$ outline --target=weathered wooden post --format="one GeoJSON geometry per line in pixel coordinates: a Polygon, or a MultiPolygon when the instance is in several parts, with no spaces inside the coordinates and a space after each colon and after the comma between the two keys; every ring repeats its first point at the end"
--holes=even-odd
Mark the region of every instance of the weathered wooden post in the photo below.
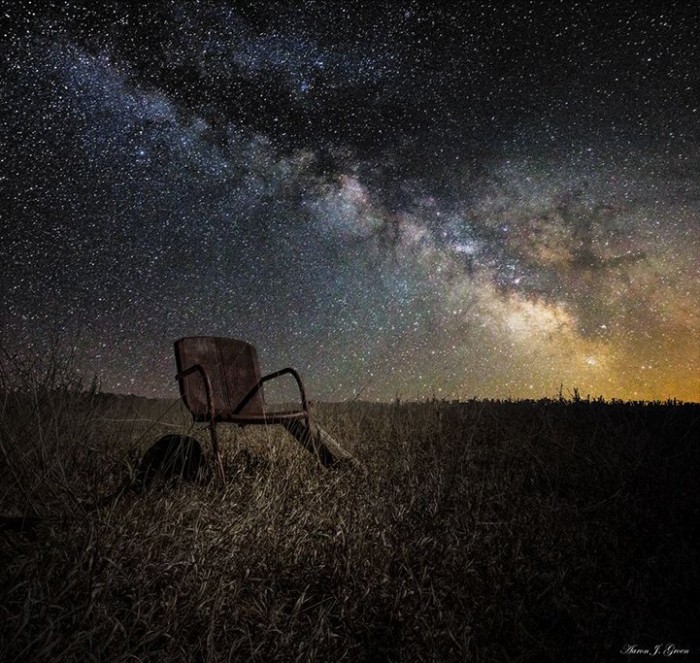
{"type": "Polygon", "coordinates": [[[326,431],[319,426],[312,422],[309,429],[300,419],[281,422],[285,428],[305,449],[318,458],[319,462],[325,467],[347,467],[364,470],[362,464],[351,454],[341,447],[339,443],[326,431]]]}

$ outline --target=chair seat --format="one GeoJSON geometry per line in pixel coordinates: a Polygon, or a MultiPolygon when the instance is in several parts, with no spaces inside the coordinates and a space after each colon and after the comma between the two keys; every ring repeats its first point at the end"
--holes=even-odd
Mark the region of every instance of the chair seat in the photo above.
{"type": "MultiPolygon", "coordinates": [[[[305,419],[309,414],[304,411],[276,411],[255,413],[237,414],[230,412],[222,411],[224,412],[217,412],[215,419],[218,422],[238,423],[243,425],[248,424],[270,424],[297,419],[305,419]]],[[[195,417],[195,421],[210,421],[206,415],[199,415],[195,417]]]]}

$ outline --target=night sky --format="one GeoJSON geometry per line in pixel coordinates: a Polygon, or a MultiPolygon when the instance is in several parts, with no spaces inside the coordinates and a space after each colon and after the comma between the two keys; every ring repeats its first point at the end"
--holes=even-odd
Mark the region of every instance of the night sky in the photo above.
{"type": "Polygon", "coordinates": [[[291,365],[301,372],[314,399],[554,397],[563,389],[607,398],[700,400],[700,10],[696,2],[465,2],[448,9],[420,2],[258,2],[40,3],[23,0],[0,4],[0,340],[4,351],[20,357],[43,356],[54,342],[73,348],[84,375],[97,374],[105,391],[169,397],[177,394],[172,342],[183,335],[221,335],[247,339],[258,347],[264,372],[291,365]]]}

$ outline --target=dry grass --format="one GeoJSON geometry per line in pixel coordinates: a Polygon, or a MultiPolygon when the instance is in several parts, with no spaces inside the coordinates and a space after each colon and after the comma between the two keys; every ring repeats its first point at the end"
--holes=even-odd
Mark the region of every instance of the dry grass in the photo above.
{"type": "Polygon", "coordinates": [[[0,513],[48,516],[30,535],[0,530],[0,659],[24,661],[402,660],[551,661],[625,660],[619,653],[624,644],[652,645],[669,642],[697,651],[699,573],[698,548],[700,450],[697,445],[700,406],[674,404],[632,405],[577,402],[370,404],[317,405],[316,420],[368,466],[369,476],[321,470],[281,428],[251,429],[225,440],[228,483],[223,492],[211,482],[156,487],[143,497],[130,492],[107,506],[92,507],[130,475],[143,448],[174,427],[191,433],[180,409],[133,400],[129,423],[115,422],[125,401],[83,390],[35,388],[4,398],[0,423],[0,513]],[[161,425],[142,422],[160,407],[161,425]]]}

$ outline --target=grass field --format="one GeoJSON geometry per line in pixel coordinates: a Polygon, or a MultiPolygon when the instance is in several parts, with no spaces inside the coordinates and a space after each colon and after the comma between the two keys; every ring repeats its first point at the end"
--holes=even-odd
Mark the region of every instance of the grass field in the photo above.
{"type": "Polygon", "coordinates": [[[281,427],[228,430],[223,438],[228,483],[223,491],[212,481],[155,486],[143,496],[130,491],[110,503],[96,504],[135,472],[142,451],[163,434],[180,431],[198,437],[208,451],[206,431],[193,430],[180,404],[73,391],[39,389],[2,398],[0,514],[43,517],[29,532],[0,530],[0,659],[11,661],[309,661],[594,661],[645,660],[645,654],[621,655],[625,647],[675,646],[674,660],[697,660],[700,654],[700,565],[698,557],[700,518],[700,406],[687,403],[631,404],[576,401],[358,404],[315,404],[314,418],[365,465],[369,473],[323,470],[281,427]]]}

